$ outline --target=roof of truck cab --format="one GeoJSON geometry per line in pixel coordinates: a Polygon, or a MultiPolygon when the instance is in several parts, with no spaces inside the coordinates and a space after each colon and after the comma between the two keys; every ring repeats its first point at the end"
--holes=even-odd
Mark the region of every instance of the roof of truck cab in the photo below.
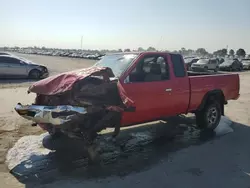
{"type": "Polygon", "coordinates": [[[144,54],[150,54],[154,53],[159,54],[163,54],[178,55],[182,55],[178,53],[167,52],[153,51],[146,51],[144,52],[121,52],[115,53],[105,54],[108,55],[120,55],[131,54],[135,54],[139,55],[144,54]]]}

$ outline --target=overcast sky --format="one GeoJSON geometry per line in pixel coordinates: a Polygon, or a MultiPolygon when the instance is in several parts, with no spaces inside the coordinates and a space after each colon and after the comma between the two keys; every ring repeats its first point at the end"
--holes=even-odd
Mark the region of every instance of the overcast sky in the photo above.
{"type": "Polygon", "coordinates": [[[161,49],[175,50],[182,47],[196,49],[200,47],[205,47],[210,52],[227,46],[236,50],[240,47],[246,49],[247,53],[250,53],[250,0],[124,0],[54,0],[0,0],[1,9],[0,14],[0,46],[40,46],[66,48],[80,48],[81,44],[81,36],[83,36],[83,48],[97,49],[110,48],[108,49],[129,48],[136,49],[140,46],[146,48],[152,46],[161,49]]]}

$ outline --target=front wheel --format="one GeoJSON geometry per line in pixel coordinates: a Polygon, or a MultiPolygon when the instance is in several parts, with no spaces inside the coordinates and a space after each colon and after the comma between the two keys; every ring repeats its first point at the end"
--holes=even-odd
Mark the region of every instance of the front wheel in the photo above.
{"type": "Polygon", "coordinates": [[[219,67],[216,67],[214,70],[214,72],[218,72],[219,71],[219,67]]]}
{"type": "Polygon", "coordinates": [[[220,104],[216,101],[215,101],[211,103],[206,105],[203,110],[200,111],[196,113],[196,123],[199,128],[204,129],[214,130],[219,124],[221,117],[221,108],[220,104]]]}
{"type": "Polygon", "coordinates": [[[29,78],[34,79],[39,79],[41,76],[41,72],[39,70],[35,69],[31,70],[29,74],[29,78]]]}

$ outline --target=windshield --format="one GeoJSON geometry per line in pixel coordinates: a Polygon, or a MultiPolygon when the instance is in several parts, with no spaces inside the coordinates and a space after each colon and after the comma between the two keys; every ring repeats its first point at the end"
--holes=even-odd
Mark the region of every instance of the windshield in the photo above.
{"type": "Polygon", "coordinates": [[[184,60],[185,63],[189,63],[194,59],[192,58],[187,58],[185,59],[184,60]]]}
{"type": "Polygon", "coordinates": [[[234,61],[235,60],[226,60],[226,61],[221,64],[224,64],[231,65],[234,61]]]}
{"type": "Polygon", "coordinates": [[[209,60],[207,59],[201,59],[197,61],[197,64],[207,64],[209,60]]]}
{"type": "Polygon", "coordinates": [[[22,57],[19,57],[17,58],[21,60],[25,63],[31,63],[31,61],[26,59],[22,57]]]}
{"type": "Polygon", "coordinates": [[[138,56],[137,54],[115,54],[113,55],[108,55],[104,56],[101,60],[97,62],[94,66],[107,67],[111,68],[115,76],[116,77],[120,77],[123,72],[125,71],[135,58],[139,57],[138,56]]]}

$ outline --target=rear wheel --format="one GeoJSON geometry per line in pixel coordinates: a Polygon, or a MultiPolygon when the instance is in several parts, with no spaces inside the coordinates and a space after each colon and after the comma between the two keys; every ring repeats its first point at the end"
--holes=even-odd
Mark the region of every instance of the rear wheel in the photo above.
{"type": "Polygon", "coordinates": [[[208,71],[208,67],[204,67],[204,71],[207,72],[208,71]]]}
{"type": "Polygon", "coordinates": [[[217,127],[220,121],[221,117],[221,105],[216,101],[209,101],[202,110],[196,113],[196,122],[198,127],[202,129],[206,129],[213,130],[217,127]]]}
{"type": "Polygon", "coordinates": [[[41,76],[41,72],[39,70],[35,69],[31,70],[29,74],[29,78],[34,79],[39,79],[41,76]]]}
{"type": "Polygon", "coordinates": [[[218,72],[219,68],[220,67],[216,67],[214,70],[214,72],[218,72]]]}

